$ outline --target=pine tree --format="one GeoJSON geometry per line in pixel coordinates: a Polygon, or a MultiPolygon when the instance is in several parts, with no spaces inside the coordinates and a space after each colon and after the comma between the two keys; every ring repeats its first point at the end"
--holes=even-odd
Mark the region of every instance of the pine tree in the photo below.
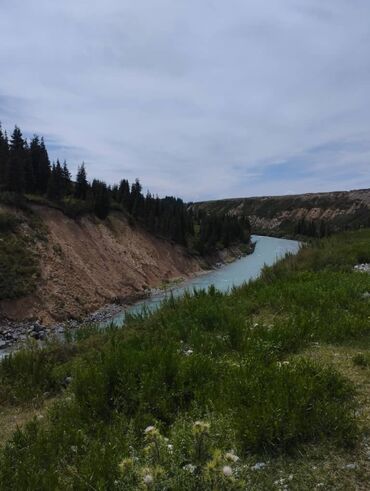
{"type": "Polygon", "coordinates": [[[24,176],[24,184],[25,188],[24,189],[25,193],[31,194],[35,192],[35,181],[36,183],[33,167],[32,159],[30,149],[28,145],[27,141],[25,141],[23,162],[24,176]]]}
{"type": "Polygon", "coordinates": [[[119,201],[125,209],[129,209],[130,203],[130,186],[128,180],[122,179],[120,183],[118,191],[119,201]]]}
{"type": "Polygon", "coordinates": [[[142,194],[141,195],[142,187],[138,178],[137,180],[136,178],[135,183],[132,184],[131,189],[129,206],[129,210],[131,214],[135,217],[139,217],[142,211],[142,207],[144,203],[144,198],[142,194]]]}
{"type": "Polygon", "coordinates": [[[5,186],[6,169],[8,160],[9,158],[9,146],[7,137],[6,132],[3,132],[1,124],[0,125],[0,190],[4,188],[5,186]]]}
{"type": "Polygon", "coordinates": [[[48,183],[48,187],[47,194],[49,200],[56,201],[60,201],[64,197],[65,191],[64,185],[65,185],[63,173],[63,170],[58,159],[57,164],[53,164],[50,178],[48,183]]]}
{"type": "Polygon", "coordinates": [[[82,164],[78,169],[78,170],[76,178],[75,193],[75,197],[78,199],[86,200],[89,187],[84,163],[82,163],[82,164]]]}
{"type": "Polygon", "coordinates": [[[49,158],[48,154],[43,137],[42,136],[40,145],[39,164],[38,190],[41,194],[45,194],[47,192],[48,184],[51,172],[51,167],[49,158]]]}
{"type": "Polygon", "coordinates": [[[25,154],[25,142],[19,128],[15,127],[11,137],[10,144],[9,158],[7,162],[5,174],[5,189],[9,191],[21,194],[24,192],[25,186],[24,166],[25,154]]]}
{"type": "Polygon", "coordinates": [[[63,186],[64,194],[67,195],[71,194],[72,190],[72,177],[67,165],[66,161],[64,161],[62,171],[63,186]]]}
{"type": "Polygon", "coordinates": [[[101,219],[105,219],[109,213],[110,207],[110,194],[109,189],[105,183],[101,181],[94,179],[92,183],[91,190],[92,199],[93,205],[93,209],[96,216],[101,219]]]}
{"type": "Polygon", "coordinates": [[[34,184],[34,192],[42,195],[47,192],[48,183],[51,171],[50,163],[47,151],[44,142],[43,138],[41,138],[41,142],[36,134],[31,141],[29,150],[33,173],[35,183],[34,184]]]}

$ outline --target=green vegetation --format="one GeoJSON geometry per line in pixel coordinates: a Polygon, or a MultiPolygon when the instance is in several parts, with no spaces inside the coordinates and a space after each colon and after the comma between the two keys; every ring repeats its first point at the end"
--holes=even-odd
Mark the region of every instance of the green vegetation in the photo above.
{"type": "Polygon", "coordinates": [[[39,273],[38,260],[35,254],[32,250],[32,243],[35,236],[41,231],[35,226],[37,219],[30,219],[35,228],[29,228],[27,232],[23,233],[18,230],[22,225],[26,226],[24,218],[13,213],[6,212],[0,210],[0,300],[5,299],[17,298],[28,294],[34,289],[39,273]]]}
{"type": "Polygon", "coordinates": [[[362,359],[369,359],[370,303],[366,293],[370,291],[370,275],[353,272],[353,265],[360,261],[370,262],[370,230],[363,230],[325,239],[265,270],[261,278],[225,295],[212,288],[177,299],[170,297],[157,313],[130,317],[124,329],[111,327],[103,333],[92,326],[80,331],[64,344],[54,342],[42,350],[35,347],[15,354],[3,361],[0,367],[0,395],[3,406],[17,406],[54,397],[58,398],[49,410],[15,432],[0,454],[0,489],[122,489],[190,490],[285,489],[365,489],[370,475],[365,453],[369,431],[370,399],[362,359]]]}

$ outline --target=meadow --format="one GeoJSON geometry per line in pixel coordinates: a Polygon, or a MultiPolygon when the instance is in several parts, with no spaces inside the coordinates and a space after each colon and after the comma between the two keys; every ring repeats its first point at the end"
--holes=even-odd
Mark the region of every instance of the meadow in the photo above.
{"type": "Polygon", "coordinates": [[[310,490],[315,489],[366,490],[370,481],[370,275],[353,271],[353,265],[370,261],[370,229],[339,234],[314,242],[263,271],[261,278],[225,295],[212,288],[187,295],[181,299],[169,298],[158,312],[129,317],[123,329],[112,326],[101,332],[95,325],[82,328],[63,343],[54,340],[42,349],[32,344],[2,361],[0,367],[0,428],[2,432],[0,455],[0,489],[151,490],[310,490]]]}

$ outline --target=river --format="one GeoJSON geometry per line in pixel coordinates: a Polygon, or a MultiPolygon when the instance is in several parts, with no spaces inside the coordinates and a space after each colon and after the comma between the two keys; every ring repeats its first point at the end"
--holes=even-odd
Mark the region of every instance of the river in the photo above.
{"type": "MultiPolygon", "coordinates": [[[[300,243],[296,241],[263,236],[253,235],[252,240],[256,245],[253,254],[245,256],[227,265],[223,265],[218,268],[198,275],[181,283],[174,285],[170,288],[158,292],[143,300],[139,301],[108,320],[99,324],[103,328],[112,323],[119,326],[123,325],[126,313],[140,313],[144,308],[149,311],[153,311],[158,308],[166,297],[171,294],[175,297],[179,297],[183,295],[185,291],[189,291],[205,289],[212,285],[222,292],[227,292],[234,286],[239,286],[259,276],[264,265],[271,265],[288,253],[296,254],[299,251],[300,243]]],[[[0,359],[10,353],[19,349],[20,344],[16,343],[11,346],[4,349],[0,349],[0,359]]],[[[42,345],[44,342],[38,342],[42,345]]],[[[59,337],[64,335],[57,335],[59,337]]]]}
{"type": "Polygon", "coordinates": [[[217,289],[223,292],[227,292],[234,286],[239,286],[259,276],[264,265],[271,265],[288,253],[294,254],[298,252],[300,245],[298,241],[263,236],[253,235],[252,240],[256,245],[253,254],[245,256],[229,264],[220,267],[214,270],[196,276],[182,283],[176,285],[164,291],[154,294],[147,298],[134,304],[108,322],[103,323],[102,325],[112,322],[117,325],[122,325],[126,312],[133,313],[139,313],[145,308],[150,311],[156,310],[164,299],[171,293],[174,297],[179,297],[183,295],[185,291],[192,291],[195,289],[206,289],[213,284],[217,289]]]}

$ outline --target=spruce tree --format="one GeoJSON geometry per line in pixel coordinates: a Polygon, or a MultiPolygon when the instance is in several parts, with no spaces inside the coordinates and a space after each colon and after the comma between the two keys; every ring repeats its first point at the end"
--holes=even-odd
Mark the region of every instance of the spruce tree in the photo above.
{"type": "Polygon", "coordinates": [[[47,151],[44,142],[43,138],[41,138],[41,142],[37,135],[34,135],[31,141],[29,150],[33,173],[35,183],[34,188],[34,192],[42,195],[47,192],[48,183],[51,171],[50,163],[47,151]]]}
{"type": "Polygon", "coordinates": [[[30,148],[26,140],[25,142],[24,151],[23,163],[24,175],[24,189],[25,193],[29,193],[30,194],[34,193],[36,189],[36,184],[35,186],[36,181],[33,166],[30,148]]]}
{"type": "Polygon", "coordinates": [[[109,213],[110,207],[110,194],[109,189],[105,183],[101,181],[94,179],[92,183],[91,189],[91,193],[93,205],[93,209],[96,216],[101,219],[105,219],[109,213]]]}
{"type": "Polygon", "coordinates": [[[53,164],[50,178],[48,184],[47,197],[52,201],[59,201],[63,198],[65,193],[63,171],[58,159],[57,164],[53,164]]]}
{"type": "Polygon", "coordinates": [[[51,167],[49,158],[48,154],[43,137],[42,136],[41,140],[39,152],[39,163],[38,186],[38,190],[40,194],[44,194],[47,192],[48,184],[51,172],[51,167]]]}
{"type": "Polygon", "coordinates": [[[128,210],[130,205],[130,186],[128,180],[124,179],[122,179],[120,183],[118,191],[119,201],[122,205],[124,208],[128,210]]]}
{"type": "Polygon", "coordinates": [[[64,194],[67,195],[71,194],[72,190],[72,177],[67,165],[66,161],[64,161],[62,170],[62,174],[63,184],[64,194]]]}
{"type": "Polygon", "coordinates": [[[142,194],[141,195],[142,187],[138,178],[137,180],[136,178],[135,183],[132,184],[131,189],[129,206],[129,210],[131,214],[135,217],[139,217],[142,211],[142,209],[144,202],[144,198],[142,194]]]}
{"type": "Polygon", "coordinates": [[[78,199],[86,200],[89,187],[84,163],[81,164],[83,165],[79,166],[76,178],[75,193],[75,197],[78,199]]]}
{"type": "Polygon", "coordinates": [[[9,158],[7,162],[5,174],[5,188],[6,190],[20,194],[24,192],[25,186],[24,166],[25,156],[25,142],[19,128],[15,127],[11,137],[10,144],[9,158]]]}
{"type": "Polygon", "coordinates": [[[1,124],[0,125],[0,190],[4,188],[5,188],[5,180],[7,163],[9,158],[9,146],[7,137],[6,132],[3,132],[1,124]]]}

